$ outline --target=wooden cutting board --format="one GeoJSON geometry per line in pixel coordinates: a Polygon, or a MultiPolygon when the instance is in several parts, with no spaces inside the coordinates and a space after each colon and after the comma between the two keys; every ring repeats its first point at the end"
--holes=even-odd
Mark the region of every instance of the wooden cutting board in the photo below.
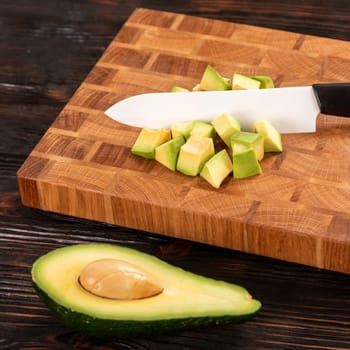
{"type": "Polygon", "coordinates": [[[263,174],[244,180],[226,179],[218,191],[199,177],[194,178],[170,171],[155,161],[142,159],[129,152],[140,130],[117,123],[106,117],[103,112],[112,104],[131,95],[147,92],[169,91],[174,84],[190,88],[197,84],[207,64],[211,64],[225,76],[231,77],[234,72],[251,75],[271,75],[277,86],[307,85],[320,82],[350,81],[350,42],[341,41],[239,24],[144,9],[136,9],[82,84],[34,149],[18,172],[18,180],[21,197],[24,205],[44,210],[133,228],[233,249],[346,273],[350,272],[350,122],[345,118],[320,117],[317,133],[283,135],[284,153],[267,155],[262,162],[263,174]]]}

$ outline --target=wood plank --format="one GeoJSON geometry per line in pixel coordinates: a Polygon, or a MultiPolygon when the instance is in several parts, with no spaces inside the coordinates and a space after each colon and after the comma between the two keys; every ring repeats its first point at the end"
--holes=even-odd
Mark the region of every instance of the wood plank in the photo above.
{"type": "Polygon", "coordinates": [[[307,85],[318,82],[350,80],[349,60],[350,43],[346,42],[233,23],[144,9],[136,9],[82,84],[34,149],[18,172],[18,181],[23,203],[35,208],[139,229],[337,271],[350,273],[350,177],[349,136],[350,122],[342,118],[320,117],[317,132],[313,134],[283,135],[284,149],[282,154],[268,156],[262,161],[263,175],[240,181],[227,179],[219,190],[215,190],[201,178],[193,178],[169,171],[154,161],[141,159],[131,154],[130,150],[140,130],[109,120],[102,112],[112,104],[128,96],[150,91],[167,91],[176,83],[190,88],[198,82],[206,65],[211,63],[224,75],[231,76],[235,71],[245,74],[270,74],[278,86],[307,85]]]}

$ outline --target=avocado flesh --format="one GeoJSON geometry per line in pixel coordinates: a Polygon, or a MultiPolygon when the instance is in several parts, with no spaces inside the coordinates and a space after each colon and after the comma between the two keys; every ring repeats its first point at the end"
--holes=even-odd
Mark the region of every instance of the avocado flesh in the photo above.
{"type": "Polygon", "coordinates": [[[240,90],[255,89],[259,89],[261,84],[261,82],[257,80],[241,74],[236,73],[233,75],[232,84],[232,90],[240,90]]]}
{"type": "Polygon", "coordinates": [[[199,174],[204,164],[209,158],[213,156],[215,152],[213,139],[208,137],[204,137],[193,135],[192,134],[183,146],[182,144],[179,154],[176,169],[185,175],[191,176],[195,176],[199,174]]]}
{"type": "Polygon", "coordinates": [[[264,151],[267,152],[282,152],[283,148],[281,136],[279,132],[276,129],[270,122],[263,120],[261,121],[256,121],[254,124],[254,128],[256,132],[262,134],[264,138],[264,151]]]}
{"type": "Polygon", "coordinates": [[[185,141],[184,137],[180,135],[181,136],[179,136],[164,143],[157,147],[156,146],[155,153],[155,159],[160,163],[171,170],[174,171],[176,170],[176,165],[180,148],[185,142],[185,141]]]}
{"type": "Polygon", "coordinates": [[[195,121],[187,121],[183,122],[180,122],[172,124],[170,129],[171,131],[172,138],[175,138],[179,136],[183,136],[186,140],[188,139],[193,128],[194,124],[195,121]]]}
{"type": "Polygon", "coordinates": [[[52,251],[36,260],[32,268],[32,279],[35,287],[39,294],[56,315],[60,319],[69,327],[75,328],[88,335],[100,338],[121,338],[150,335],[154,333],[173,332],[184,328],[225,323],[240,322],[251,318],[261,307],[260,302],[252,298],[246,289],[236,285],[200,276],[171,265],[147,254],[128,248],[116,246],[109,244],[95,243],[97,244],[80,244],[57,249],[52,251]],[[109,258],[130,261],[155,277],[164,288],[162,293],[153,297],[135,300],[114,300],[102,298],[89,293],[82,288],[78,281],[79,275],[85,266],[92,261],[109,258]]]}
{"type": "MultiPolygon", "coordinates": [[[[234,149],[234,144],[239,144],[245,146],[244,148],[248,148],[251,147],[255,151],[256,157],[258,161],[262,160],[264,156],[264,137],[260,133],[246,132],[240,131],[242,132],[237,132],[232,135],[231,138],[231,148],[234,149]]],[[[236,149],[238,149],[237,146],[236,149]]]]}
{"type": "Polygon", "coordinates": [[[228,79],[223,77],[219,72],[212,67],[213,66],[208,65],[205,70],[203,74],[200,82],[199,85],[194,91],[198,90],[209,91],[218,91],[227,90],[231,89],[231,85],[228,79]]]}
{"type": "Polygon", "coordinates": [[[215,130],[212,124],[206,122],[200,121],[194,121],[194,122],[190,135],[194,135],[204,137],[210,137],[214,139],[215,139],[215,130]]]}
{"type": "Polygon", "coordinates": [[[261,167],[256,157],[256,154],[253,148],[244,146],[245,145],[237,144],[233,146],[233,177],[236,179],[243,179],[252,176],[257,175],[262,173],[261,167]]]}
{"type": "Polygon", "coordinates": [[[230,157],[225,149],[223,149],[208,160],[204,165],[199,175],[216,188],[219,188],[224,179],[232,172],[232,162],[230,157]]]}
{"type": "Polygon", "coordinates": [[[131,150],[132,153],[139,156],[150,159],[155,159],[155,148],[161,144],[171,139],[171,135],[170,130],[166,129],[153,129],[143,128],[139,134],[131,150]]]}
{"type": "Polygon", "coordinates": [[[227,113],[223,113],[217,117],[212,121],[212,125],[213,125],[216,132],[229,148],[231,148],[231,136],[238,131],[240,131],[240,122],[235,118],[227,113]]]}
{"type": "Polygon", "coordinates": [[[273,88],[274,88],[274,84],[273,79],[269,76],[251,76],[250,78],[254,79],[260,82],[260,89],[273,88]]]}

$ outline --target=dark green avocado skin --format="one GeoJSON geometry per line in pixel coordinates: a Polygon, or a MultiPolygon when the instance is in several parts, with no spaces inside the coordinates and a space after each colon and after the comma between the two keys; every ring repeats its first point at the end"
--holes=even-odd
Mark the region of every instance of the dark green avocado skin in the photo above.
{"type": "Polygon", "coordinates": [[[53,300],[33,282],[35,288],[38,294],[59,320],[66,326],[76,330],[85,335],[93,338],[109,340],[117,339],[136,338],[147,337],[162,334],[167,334],[186,329],[233,323],[240,323],[251,319],[259,310],[253,313],[249,314],[235,316],[231,315],[216,317],[193,317],[178,319],[164,319],[153,321],[134,321],[116,320],[96,318],[64,307],[53,300]]]}

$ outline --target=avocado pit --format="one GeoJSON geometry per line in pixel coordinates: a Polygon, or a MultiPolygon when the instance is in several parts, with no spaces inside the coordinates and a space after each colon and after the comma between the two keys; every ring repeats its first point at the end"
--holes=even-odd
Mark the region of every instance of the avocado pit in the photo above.
{"type": "Polygon", "coordinates": [[[148,298],[162,293],[163,288],[153,276],[134,265],[122,260],[112,259],[100,259],[92,262],[85,266],[79,277],[79,282],[83,289],[96,296],[110,299],[121,300],[132,300],[148,298]]]}

